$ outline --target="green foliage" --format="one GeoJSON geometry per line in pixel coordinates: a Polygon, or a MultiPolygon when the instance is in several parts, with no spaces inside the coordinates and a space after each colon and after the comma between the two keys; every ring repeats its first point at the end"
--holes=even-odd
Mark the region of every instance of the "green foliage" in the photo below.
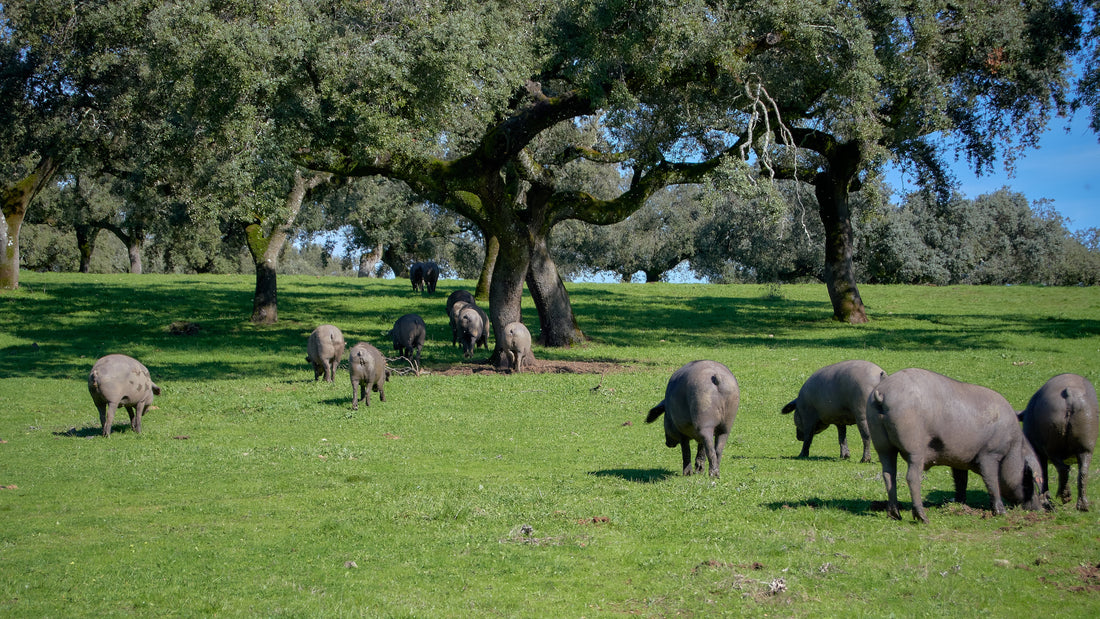
{"type": "Polygon", "coordinates": [[[1000,284],[1093,285],[1097,283],[1100,252],[1090,249],[1066,229],[1064,219],[1042,201],[1030,206],[1023,195],[1004,189],[972,199],[953,194],[946,202],[921,191],[907,196],[902,205],[867,212],[860,230],[858,261],[865,280],[879,283],[1000,284]]]}
{"type": "MultiPolygon", "coordinates": [[[[838,460],[833,432],[822,433],[807,460],[798,460],[793,426],[779,411],[816,368],[846,358],[868,358],[890,371],[916,365],[996,388],[1019,408],[1050,375],[1069,370],[1100,382],[1095,363],[1100,345],[1100,301],[1095,288],[865,286],[861,292],[877,319],[859,328],[826,320],[828,302],[820,286],[614,285],[571,285],[577,318],[595,340],[583,348],[535,350],[542,361],[600,360],[625,366],[602,374],[447,375],[442,370],[463,361],[450,342],[442,295],[413,295],[405,282],[282,277],[279,325],[259,327],[247,322],[252,283],[247,277],[24,274],[21,288],[0,296],[0,508],[5,525],[0,533],[0,594],[6,614],[19,615],[563,616],[639,614],[668,616],[1017,615],[1048,606],[1067,616],[1093,617],[1100,611],[1096,595],[1097,517],[1060,506],[1054,512],[990,516],[988,495],[975,479],[966,506],[951,503],[951,476],[943,467],[928,470],[924,486],[932,523],[894,522],[876,507],[885,497],[878,465],[838,460]],[[678,475],[679,452],[665,448],[661,428],[642,424],[643,413],[661,398],[670,372],[689,359],[716,358],[735,371],[744,394],[719,481],[678,475]],[[367,340],[386,350],[384,333],[399,315],[417,311],[428,321],[427,376],[395,376],[387,385],[387,401],[352,413],[346,372],[332,385],[314,382],[303,358],[307,333],[318,323],[333,322],[353,341],[367,340]],[[122,350],[143,359],[164,391],[137,436],[120,424],[110,439],[102,439],[84,381],[96,356],[122,350]],[[177,320],[199,324],[195,335],[173,335],[166,329],[177,320]]],[[[525,300],[524,319],[535,319],[525,300]]]]}

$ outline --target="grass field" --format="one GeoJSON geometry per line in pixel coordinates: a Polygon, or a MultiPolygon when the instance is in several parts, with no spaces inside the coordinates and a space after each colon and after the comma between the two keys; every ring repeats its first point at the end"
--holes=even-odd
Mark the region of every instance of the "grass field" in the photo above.
{"type": "MultiPolygon", "coordinates": [[[[443,281],[433,297],[412,292],[407,282],[280,276],[280,323],[266,328],[249,324],[252,283],[247,277],[22,274],[18,291],[0,293],[0,610],[0,616],[534,617],[651,616],[1100,616],[1100,508],[1085,514],[1057,503],[1055,510],[992,516],[985,487],[972,475],[967,505],[954,504],[950,470],[928,470],[923,487],[931,524],[914,523],[903,500],[904,521],[887,518],[879,463],[861,464],[858,432],[848,431],[853,460],[841,461],[833,429],[817,436],[809,459],[799,460],[792,418],[778,413],[815,369],[850,357],[871,360],[890,372],[915,365],[997,389],[1018,409],[1053,374],[1075,371],[1100,385],[1100,288],[862,287],[872,323],[857,327],[833,323],[824,286],[569,285],[578,321],[592,342],[576,349],[535,349],[539,360],[616,366],[603,374],[448,372],[463,359],[451,342],[444,306],[447,293],[472,282],[443,281]],[[661,426],[642,423],[675,368],[697,357],[722,361],[739,377],[743,399],[718,480],[680,476],[679,449],[666,449],[661,426]],[[334,384],[316,383],[304,359],[307,334],[323,321],[338,325],[350,342],[368,340],[390,355],[384,335],[398,315],[419,312],[430,328],[423,376],[395,376],[386,387],[387,401],[353,411],[346,368],[334,384]],[[163,391],[138,436],[118,416],[112,437],[103,439],[85,381],[94,359],[115,351],[142,359],[163,391]],[[196,335],[172,335],[168,327],[177,320],[197,323],[196,335]]],[[[534,307],[524,302],[524,321],[538,329],[534,307]]],[[[1100,484],[1095,473],[1088,492],[1100,506],[1100,484]]]]}

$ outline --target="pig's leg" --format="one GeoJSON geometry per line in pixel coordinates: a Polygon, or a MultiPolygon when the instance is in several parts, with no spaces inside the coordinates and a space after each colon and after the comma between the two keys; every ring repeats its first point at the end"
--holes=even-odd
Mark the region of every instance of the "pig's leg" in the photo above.
{"type": "Polygon", "coordinates": [[[887,512],[890,517],[899,520],[901,519],[897,496],[897,462],[898,452],[896,448],[891,447],[888,451],[879,451],[880,458],[884,483],[888,498],[887,512]]]}
{"type": "Polygon", "coordinates": [[[1086,495],[1086,487],[1089,471],[1092,452],[1083,452],[1078,455],[1078,500],[1076,506],[1079,511],[1089,511],[1088,501],[1086,495]]]}
{"type": "Polygon", "coordinates": [[[1056,471],[1058,478],[1058,484],[1057,495],[1061,500],[1063,504],[1068,503],[1071,499],[1071,495],[1068,487],[1069,471],[1070,467],[1063,458],[1059,458],[1055,457],[1050,459],[1056,471]]]}
{"type": "Polygon", "coordinates": [[[691,456],[691,441],[685,438],[680,441],[680,445],[682,450],[683,475],[688,476],[692,475],[691,456]]]}
{"type": "Polygon", "coordinates": [[[923,459],[912,457],[907,461],[908,467],[906,477],[907,483],[909,487],[912,501],[912,512],[915,519],[918,519],[927,524],[928,520],[923,504],[921,490],[922,478],[924,470],[924,463],[923,459]]]}
{"type": "Polygon", "coordinates": [[[112,401],[107,404],[105,414],[101,412],[102,432],[102,436],[110,436],[116,411],[118,406],[118,402],[112,401]]]}
{"type": "Polygon", "coordinates": [[[992,508],[994,515],[1003,515],[1006,511],[1003,502],[1000,489],[999,475],[1000,463],[993,461],[991,457],[988,456],[980,458],[978,462],[979,472],[992,498],[992,508]]]}
{"type": "Polygon", "coordinates": [[[861,463],[866,463],[871,462],[871,447],[872,445],[868,423],[865,418],[864,418],[857,422],[857,428],[862,440],[863,446],[863,451],[861,459],[861,463]]]}
{"type": "Polygon", "coordinates": [[[965,504],[966,500],[966,494],[969,470],[965,469],[960,469],[952,468],[952,473],[955,491],[955,502],[961,504],[965,504]]]}
{"type": "Polygon", "coordinates": [[[846,426],[842,424],[837,424],[838,438],[840,449],[840,457],[843,459],[850,459],[850,453],[846,436],[846,426]]]}

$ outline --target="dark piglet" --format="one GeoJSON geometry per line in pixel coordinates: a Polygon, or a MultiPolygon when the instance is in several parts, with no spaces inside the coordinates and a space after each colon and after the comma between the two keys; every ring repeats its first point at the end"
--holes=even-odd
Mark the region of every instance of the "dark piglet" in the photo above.
{"type": "Polygon", "coordinates": [[[1078,466],[1077,486],[1078,490],[1077,510],[1088,511],[1089,506],[1086,494],[1087,481],[1091,459],[1098,438],[1098,400],[1094,386],[1085,378],[1075,374],[1061,374],[1050,379],[1033,395],[1024,411],[1020,413],[1024,433],[1037,454],[1044,479],[1043,492],[1048,494],[1047,460],[1053,463],[1058,475],[1058,495],[1064,504],[1071,500],[1068,482],[1070,463],[1076,459],[1078,466]]]}
{"type": "Polygon", "coordinates": [[[353,410],[358,410],[358,402],[361,397],[369,407],[371,390],[378,392],[380,401],[385,402],[384,383],[389,380],[390,372],[386,365],[385,358],[377,348],[367,342],[360,342],[349,351],[349,371],[353,394],[353,410]]]}
{"type": "Polygon", "coordinates": [[[965,503],[968,471],[974,471],[981,476],[992,499],[993,513],[999,515],[1005,513],[1004,501],[1031,509],[1039,509],[1042,477],[1036,454],[1024,436],[1014,410],[1004,397],[989,388],[957,381],[927,370],[910,368],[886,377],[876,386],[868,400],[867,417],[873,443],[882,465],[883,477],[888,496],[888,514],[895,519],[901,519],[897,498],[897,457],[902,454],[908,465],[906,480],[911,491],[913,517],[927,523],[928,519],[922,503],[921,486],[923,472],[934,466],[952,467],[956,502],[965,503]]]}
{"type": "Polygon", "coordinates": [[[395,323],[393,328],[389,333],[392,337],[394,350],[398,351],[413,364],[414,370],[419,371],[421,355],[421,351],[426,341],[426,326],[422,318],[416,314],[407,314],[400,317],[395,323]]]}
{"type": "Polygon", "coordinates": [[[663,414],[667,447],[682,446],[683,475],[692,475],[690,440],[699,443],[693,472],[701,472],[704,456],[708,464],[709,475],[718,477],[721,457],[738,410],[740,393],[736,378],[726,366],[715,361],[697,360],[688,363],[673,373],[666,388],[665,398],[647,414],[646,422],[651,423],[663,414]]]}
{"type": "Polygon", "coordinates": [[[850,457],[846,434],[847,425],[855,425],[862,439],[863,447],[861,462],[870,462],[872,448],[866,416],[867,399],[872,390],[887,374],[878,366],[868,361],[850,360],[826,366],[813,373],[802,386],[796,399],[785,405],[781,411],[784,415],[793,412],[797,439],[803,442],[799,458],[807,458],[814,435],[833,425],[837,427],[841,458],[846,459],[850,457]]]}
{"type": "Polygon", "coordinates": [[[128,356],[119,354],[112,354],[100,358],[93,366],[88,379],[88,389],[99,412],[103,436],[110,436],[116,411],[120,405],[125,407],[129,415],[132,429],[140,434],[142,416],[152,405],[154,395],[159,395],[162,391],[151,379],[149,371],[142,363],[128,356]]]}

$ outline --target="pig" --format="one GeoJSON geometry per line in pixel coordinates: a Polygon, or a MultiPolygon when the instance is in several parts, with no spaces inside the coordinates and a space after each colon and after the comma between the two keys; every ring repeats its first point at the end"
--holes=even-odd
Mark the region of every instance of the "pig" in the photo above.
{"type": "Polygon", "coordinates": [[[414,291],[424,291],[424,278],[425,268],[423,263],[419,262],[414,262],[410,267],[410,280],[414,291]]]}
{"type": "Polygon", "coordinates": [[[813,373],[802,386],[797,397],[782,408],[781,414],[794,413],[797,439],[803,442],[799,458],[807,458],[814,435],[833,425],[837,426],[841,459],[848,459],[850,454],[846,438],[847,425],[856,425],[862,439],[863,447],[861,462],[871,462],[871,442],[866,416],[867,399],[871,391],[886,375],[880,367],[868,361],[850,360],[829,365],[813,373]]]}
{"type": "MultiPolygon", "coordinates": [[[[1076,459],[1078,466],[1078,497],[1076,508],[1081,511],[1089,511],[1086,488],[1091,458],[1098,438],[1098,399],[1093,385],[1086,378],[1073,374],[1061,374],[1050,379],[1031,398],[1026,408],[1019,416],[1023,423],[1023,432],[1037,453],[1042,475],[1046,477],[1048,460],[1053,463],[1058,475],[1058,495],[1064,504],[1072,499],[1068,487],[1069,463],[1076,459]]],[[[1044,479],[1042,491],[1046,495],[1049,491],[1048,480],[1044,479]]]]}
{"type": "Polygon", "coordinates": [[[463,358],[471,358],[479,343],[485,339],[485,323],[475,307],[467,305],[461,311],[458,318],[458,323],[460,331],[459,339],[463,350],[463,358]]]}
{"type": "Polygon", "coordinates": [[[906,478],[911,493],[913,517],[927,524],[928,520],[921,498],[922,473],[934,465],[952,467],[956,502],[965,503],[968,470],[981,476],[992,498],[992,508],[995,515],[1005,514],[1004,498],[1027,509],[1039,509],[1042,477],[1037,456],[1021,430],[1016,413],[1004,397],[991,389],[958,381],[924,369],[909,368],[886,377],[873,390],[868,399],[866,415],[873,443],[882,465],[883,477],[888,496],[888,515],[900,520],[896,483],[898,454],[905,458],[908,468],[906,478]]]}
{"type": "Polygon", "coordinates": [[[426,287],[429,294],[434,294],[440,273],[438,265],[434,262],[430,261],[422,264],[424,270],[423,273],[423,283],[426,287]]]}
{"type": "Polygon", "coordinates": [[[306,361],[312,365],[315,372],[315,381],[323,375],[325,381],[334,383],[334,373],[341,361],[346,346],[344,337],[340,329],[330,324],[325,324],[317,327],[310,335],[308,340],[306,361]]]}
{"type": "Polygon", "coordinates": [[[93,401],[98,409],[104,438],[110,436],[116,411],[120,404],[125,407],[129,415],[132,429],[140,434],[142,416],[152,405],[154,395],[160,395],[161,391],[160,387],[153,383],[148,368],[134,358],[120,354],[110,354],[99,359],[95,362],[88,378],[88,388],[93,401]]]}
{"type": "Polygon", "coordinates": [[[470,292],[462,289],[453,291],[448,297],[447,302],[447,309],[448,315],[451,315],[452,307],[458,302],[462,301],[471,304],[475,304],[475,298],[470,292]]]}
{"type": "Polygon", "coordinates": [[[360,397],[364,400],[366,405],[370,407],[370,390],[378,392],[380,401],[385,402],[384,383],[389,380],[390,372],[386,365],[385,359],[380,351],[371,344],[364,342],[359,342],[349,351],[349,371],[353,394],[353,410],[357,410],[360,397]]]}
{"type": "Polygon", "coordinates": [[[454,303],[449,305],[448,312],[452,334],[452,345],[457,344],[461,331],[459,323],[459,317],[463,309],[469,306],[471,307],[474,305],[472,301],[468,302],[464,300],[459,300],[454,303]]]}
{"type": "Polygon", "coordinates": [[[503,331],[503,349],[508,360],[512,372],[522,372],[522,367],[526,358],[531,355],[531,335],[528,329],[520,322],[516,321],[506,325],[503,331]]]}
{"type": "Polygon", "coordinates": [[[664,413],[666,445],[671,448],[679,444],[682,451],[683,475],[692,475],[690,440],[699,442],[693,472],[701,472],[704,455],[708,463],[709,476],[718,477],[721,458],[738,409],[740,396],[738,382],[730,370],[722,363],[706,360],[697,360],[684,365],[673,373],[667,386],[664,399],[647,413],[646,423],[652,423],[664,413]]]}
{"type": "Polygon", "coordinates": [[[410,360],[415,370],[419,371],[421,352],[426,340],[426,326],[422,318],[416,314],[407,314],[400,317],[395,323],[393,329],[388,333],[392,336],[394,350],[400,351],[400,354],[410,360]]]}

